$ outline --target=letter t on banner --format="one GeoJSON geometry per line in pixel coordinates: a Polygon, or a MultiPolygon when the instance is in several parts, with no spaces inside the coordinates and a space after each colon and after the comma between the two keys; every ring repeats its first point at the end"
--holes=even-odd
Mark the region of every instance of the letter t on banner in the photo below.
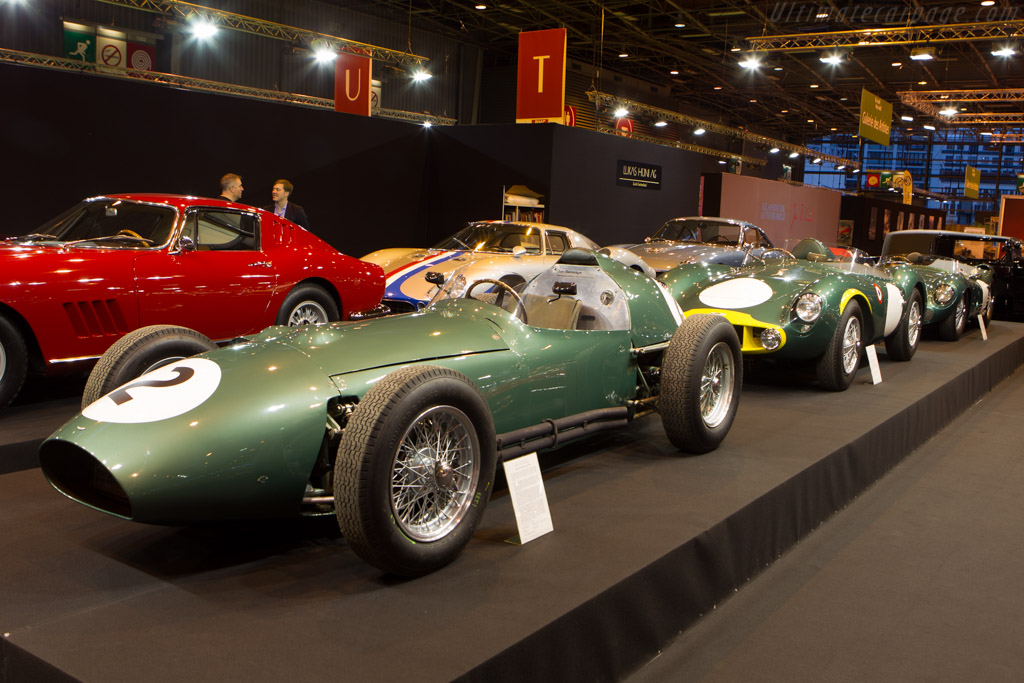
{"type": "Polygon", "coordinates": [[[372,59],[362,56],[340,51],[335,61],[335,111],[370,116],[371,108],[371,75],[372,59]]]}
{"type": "Polygon", "coordinates": [[[519,42],[516,123],[562,122],[564,114],[565,73],[566,61],[566,29],[551,29],[519,33],[519,42]]]}

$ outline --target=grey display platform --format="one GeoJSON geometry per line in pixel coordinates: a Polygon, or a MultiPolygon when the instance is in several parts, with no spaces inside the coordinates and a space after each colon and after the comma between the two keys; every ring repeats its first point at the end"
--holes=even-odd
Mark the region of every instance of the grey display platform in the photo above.
{"type": "Polygon", "coordinates": [[[616,680],[645,663],[665,643],[750,579],[1024,361],[1024,325],[995,323],[985,343],[975,329],[958,343],[925,342],[912,363],[889,363],[881,353],[884,382],[874,387],[863,369],[849,391],[833,395],[781,370],[747,378],[735,427],[719,451],[699,457],[682,457],[667,443],[657,418],[542,457],[555,532],[522,547],[504,542],[516,533],[510,502],[504,491],[495,495],[472,542],[455,565],[410,582],[382,576],[349,552],[330,519],[183,529],[140,526],[108,517],[67,501],[49,487],[36,468],[0,475],[0,497],[6,532],[0,541],[0,616],[5,680],[164,681],[197,680],[455,680],[616,680]]]}

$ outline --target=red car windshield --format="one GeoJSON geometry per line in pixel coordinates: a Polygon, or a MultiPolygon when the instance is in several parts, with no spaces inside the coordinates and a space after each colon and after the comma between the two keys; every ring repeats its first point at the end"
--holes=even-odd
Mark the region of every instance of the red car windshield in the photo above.
{"type": "Polygon", "coordinates": [[[135,246],[142,242],[149,246],[159,246],[169,241],[175,220],[175,210],[166,206],[142,204],[121,200],[106,200],[84,201],[43,224],[34,233],[39,238],[46,236],[62,242],[101,240],[117,240],[121,238],[135,246]]]}

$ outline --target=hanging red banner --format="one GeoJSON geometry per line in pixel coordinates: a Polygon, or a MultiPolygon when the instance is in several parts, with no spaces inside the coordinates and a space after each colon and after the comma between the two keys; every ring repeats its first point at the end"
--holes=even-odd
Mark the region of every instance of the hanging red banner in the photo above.
{"type": "Polygon", "coordinates": [[[566,29],[550,29],[519,33],[519,42],[516,123],[563,122],[566,54],[566,29]]]}
{"type": "Polygon", "coordinates": [[[335,111],[370,116],[371,106],[371,72],[372,60],[368,57],[360,56],[340,51],[335,61],[335,92],[334,105],[335,111]]]}

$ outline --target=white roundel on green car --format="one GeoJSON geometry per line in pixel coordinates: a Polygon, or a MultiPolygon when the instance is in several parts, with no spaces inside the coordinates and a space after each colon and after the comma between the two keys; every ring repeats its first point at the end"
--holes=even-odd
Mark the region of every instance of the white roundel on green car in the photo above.
{"type": "Polygon", "coordinates": [[[133,424],[160,421],[181,415],[199,406],[213,395],[221,381],[221,369],[218,364],[208,359],[196,357],[178,360],[145,374],[113,391],[92,403],[81,412],[83,416],[95,421],[125,424],[133,424]]]}
{"type": "Polygon", "coordinates": [[[750,278],[737,278],[713,285],[699,293],[699,300],[705,305],[712,308],[736,309],[749,308],[759,305],[769,300],[773,294],[771,287],[761,280],[750,278]]]}

